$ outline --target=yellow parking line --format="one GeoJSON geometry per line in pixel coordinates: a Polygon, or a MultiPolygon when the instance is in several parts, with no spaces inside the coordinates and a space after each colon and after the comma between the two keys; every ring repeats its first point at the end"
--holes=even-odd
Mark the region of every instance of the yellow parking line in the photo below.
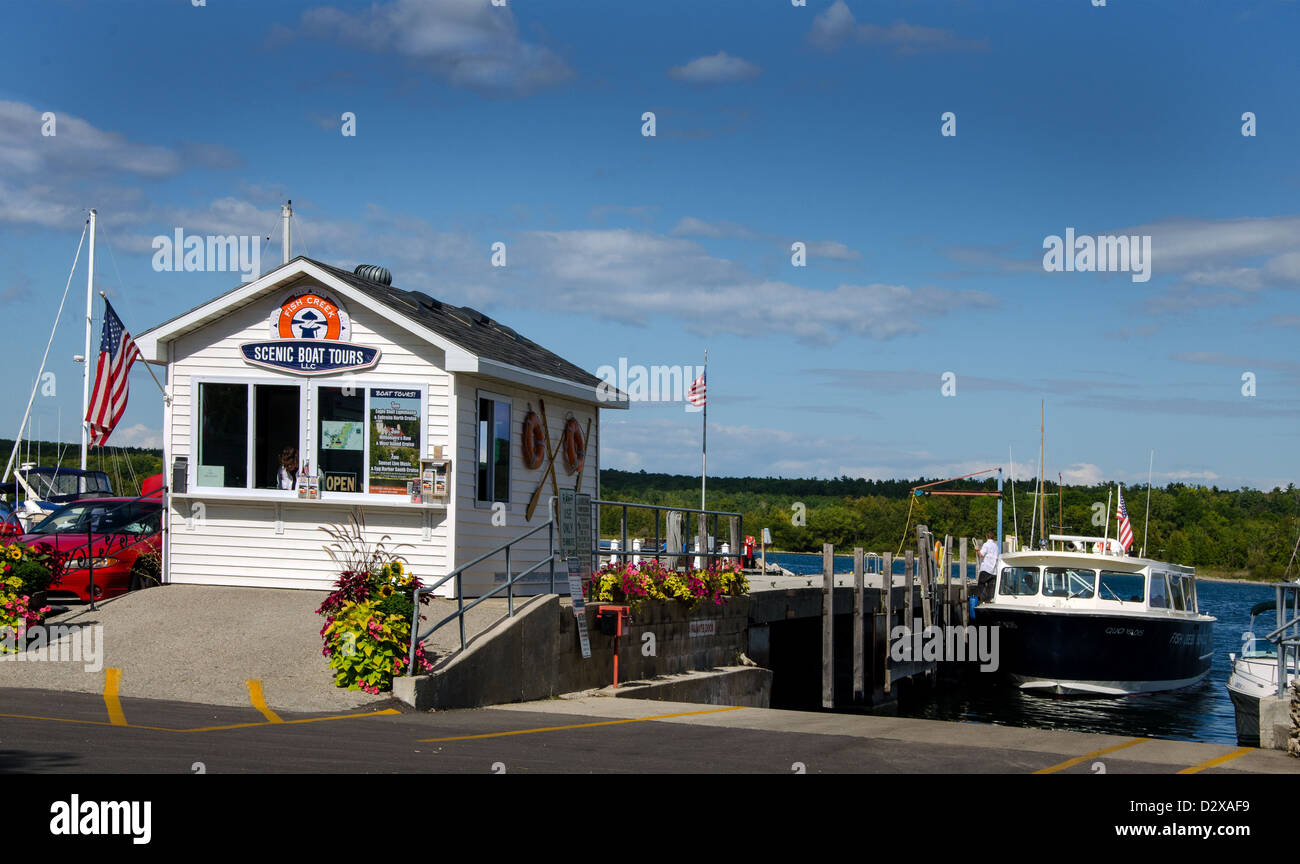
{"type": "MultiPolygon", "coordinates": [[[[325,721],[400,714],[399,710],[390,708],[367,713],[304,718],[285,721],[281,719],[278,723],[284,725],[311,723],[325,721]]],[[[245,723],[187,729],[169,730],[187,733],[221,731],[269,725],[275,725],[275,722],[252,722],[245,723]]]]}
{"type": "Polygon", "coordinates": [[[119,696],[119,690],[122,673],[122,668],[110,667],[105,670],[105,677],[104,698],[109,718],[110,724],[116,726],[124,726],[128,725],[124,715],[119,696]]]}
{"type": "Polygon", "coordinates": [[[99,721],[17,714],[0,713],[0,719],[19,719],[101,726],[117,725],[140,730],[180,733],[188,733],[218,731],[273,725],[287,725],[401,714],[400,710],[389,708],[365,713],[303,718],[285,721],[281,719],[278,724],[268,721],[260,721],[220,726],[202,727],[184,729],[125,723],[110,723],[99,721]]]}
{"type": "Polygon", "coordinates": [[[1249,752],[1256,748],[1246,747],[1242,747],[1236,750],[1212,759],[1197,764],[1181,770],[1176,773],[1181,774],[1194,774],[1207,769],[1218,766],[1235,759],[1249,752]]]}
{"type": "Polygon", "coordinates": [[[578,724],[499,732],[425,739],[418,739],[418,743],[435,743],[494,738],[519,735],[607,726],[717,713],[738,710],[745,706],[733,706],[706,710],[649,716],[645,717],[602,721],[578,724]]]}
{"type": "Polygon", "coordinates": [[[282,723],[284,722],[267,704],[263,692],[262,682],[258,679],[251,679],[246,681],[252,705],[271,723],[282,723]]]}
{"type": "Polygon", "coordinates": [[[1124,743],[1110,747],[1091,752],[1059,764],[1033,772],[1035,774],[1051,774],[1069,768],[1091,759],[1148,741],[1149,738],[1142,737],[1132,739],[1124,743]]]}

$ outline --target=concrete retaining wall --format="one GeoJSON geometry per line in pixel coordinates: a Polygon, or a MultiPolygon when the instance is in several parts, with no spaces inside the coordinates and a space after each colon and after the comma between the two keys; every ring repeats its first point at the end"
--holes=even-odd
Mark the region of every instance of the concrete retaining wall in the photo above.
{"type": "MultiPolygon", "coordinates": [[[[587,605],[586,614],[592,656],[588,660],[581,657],[577,623],[571,607],[552,594],[530,600],[517,614],[479,635],[467,648],[427,675],[395,679],[394,696],[420,709],[452,709],[548,698],[564,693],[605,687],[613,681],[614,637],[600,634],[596,624],[596,605],[587,605]]],[[[702,604],[689,613],[677,602],[647,602],[619,639],[620,681],[624,681],[736,665],[746,646],[749,597],[736,597],[721,607],[702,604]]]]}
{"type": "Polygon", "coordinates": [[[772,670],[751,666],[739,666],[672,676],[665,679],[622,685],[614,691],[606,689],[605,693],[618,697],[662,701],[765,708],[771,707],[772,670]]]}

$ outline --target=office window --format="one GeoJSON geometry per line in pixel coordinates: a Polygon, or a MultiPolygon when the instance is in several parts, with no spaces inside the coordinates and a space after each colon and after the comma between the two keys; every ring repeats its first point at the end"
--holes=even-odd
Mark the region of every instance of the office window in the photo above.
{"type": "Polygon", "coordinates": [[[200,486],[235,488],[247,488],[248,430],[248,384],[202,383],[199,387],[199,448],[196,483],[200,486]]]}
{"type": "Polygon", "coordinates": [[[478,461],[477,468],[476,497],[479,502],[509,502],[510,477],[511,411],[510,401],[481,394],[478,401],[477,445],[478,461]]]}
{"type": "Polygon", "coordinates": [[[366,426],[364,417],[365,397],[363,388],[319,387],[317,391],[317,467],[322,492],[336,492],[357,493],[365,490],[365,464],[366,426]]]}

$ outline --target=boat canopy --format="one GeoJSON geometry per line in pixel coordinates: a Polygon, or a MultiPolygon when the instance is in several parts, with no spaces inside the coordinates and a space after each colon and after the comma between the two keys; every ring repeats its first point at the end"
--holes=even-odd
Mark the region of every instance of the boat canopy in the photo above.
{"type": "Polygon", "coordinates": [[[1275,611],[1277,607],[1276,601],[1275,599],[1257,603],[1250,611],[1251,616],[1254,617],[1265,612],[1271,611],[1275,611]]]}

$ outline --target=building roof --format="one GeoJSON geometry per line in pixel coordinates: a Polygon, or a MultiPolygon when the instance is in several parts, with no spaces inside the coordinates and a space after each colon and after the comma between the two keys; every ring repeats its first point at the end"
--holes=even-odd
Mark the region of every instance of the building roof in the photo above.
{"type": "Polygon", "coordinates": [[[613,408],[628,408],[627,395],[604,386],[601,379],[476,310],[440,301],[420,291],[409,291],[363,278],[351,272],[300,255],[255,279],[140,334],[135,340],[147,362],[166,362],[163,344],[228,314],[232,309],[305,276],[334,284],[335,289],[380,313],[393,312],[397,322],[447,351],[448,372],[476,372],[558,392],[613,408]]]}
{"type": "Polygon", "coordinates": [[[437,300],[422,292],[409,291],[364,279],[351,272],[305,258],[339,279],[378,299],[395,312],[410,317],[453,342],[477,355],[523,369],[593,387],[602,383],[600,379],[508,327],[469,307],[460,307],[437,300]]]}

